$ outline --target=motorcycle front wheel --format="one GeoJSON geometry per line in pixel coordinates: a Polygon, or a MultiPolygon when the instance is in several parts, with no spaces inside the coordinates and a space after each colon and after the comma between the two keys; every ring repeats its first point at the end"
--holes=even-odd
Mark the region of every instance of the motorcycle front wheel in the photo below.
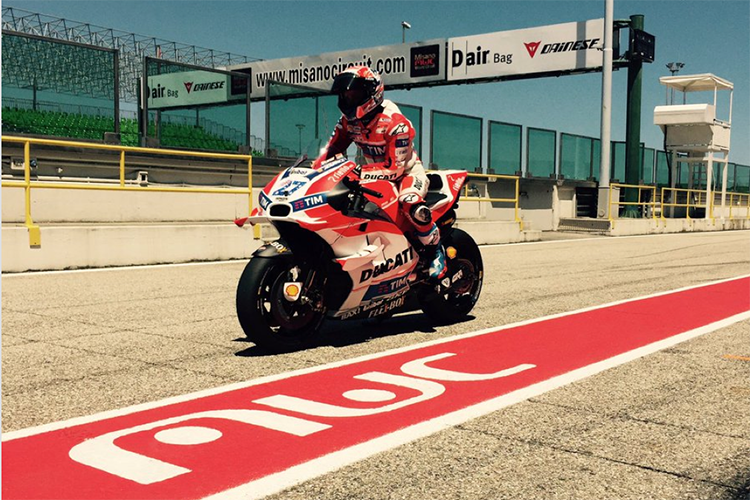
{"type": "Polygon", "coordinates": [[[302,298],[290,303],[284,296],[283,286],[286,281],[303,281],[304,277],[292,275],[300,270],[293,260],[288,258],[267,258],[258,257],[250,259],[239,280],[236,297],[236,306],[239,322],[247,338],[259,346],[274,352],[289,352],[310,346],[314,342],[325,313],[315,308],[313,302],[302,298]]]}

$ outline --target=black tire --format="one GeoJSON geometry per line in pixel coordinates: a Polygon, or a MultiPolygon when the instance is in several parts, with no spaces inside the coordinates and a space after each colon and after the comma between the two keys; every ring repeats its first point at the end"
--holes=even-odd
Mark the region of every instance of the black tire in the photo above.
{"type": "Polygon", "coordinates": [[[439,323],[453,323],[464,319],[474,307],[480,295],[483,281],[483,264],[480,250],[472,238],[465,232],[456,228],[451,233],[443,242],[445,248],[454,247],[457,252],[456,259],[447,259],[448,271],[445,275],[449,278],[455,276],[461,270],[461,277],[451,285],[449,289],[442,292],[438,292],[439,285],[426,284],[418,297],[423,311],[433,320],[439,323]]]}
{"type": "Polygon", "coordinates": [[[287,272],[296,265],[291,258],[269,258],[255,257],[248,262],[239,280],[236,297],[236,306],[239,322],[247,338],[259,346],[274,352],[287,352],[307,347],[314,342],[325,312],[314,310],[310,304],[304,305],[300,302],[289,303],[283,296],[282,285],[287,279],[287,272]]]}

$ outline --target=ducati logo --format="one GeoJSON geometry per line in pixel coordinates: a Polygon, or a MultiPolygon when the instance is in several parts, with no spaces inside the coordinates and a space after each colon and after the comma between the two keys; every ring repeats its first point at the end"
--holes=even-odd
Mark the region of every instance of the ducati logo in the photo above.
{"type": "Polygon", "coordinates": [[[537,42],[524,43],[525,46],[531,58],[535,58],[534,57],[538,48],[541,43],[541,41],[537,41],[537,42]]]}

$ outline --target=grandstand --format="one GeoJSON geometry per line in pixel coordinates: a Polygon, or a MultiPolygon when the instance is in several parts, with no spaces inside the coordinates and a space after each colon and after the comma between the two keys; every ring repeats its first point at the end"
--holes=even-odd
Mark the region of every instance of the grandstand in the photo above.
{"type": "MultiPolygon", "coordinates": [[[[162,61],[212,68],[256,60],[258,59],[136,34],[31,12],[11,7],[3,7],[3,133],[81,140],[104,141],[106,133],[108,142],[119,140],[123,145],[136,146],[145,144],[139,136],[137,109],[139,82],[144,76],[144,56],[157,57],[162,61]]],[[[223,152],[245,150],[259,156],[265,147],[259,138],[250,136],[248,141],[243,130],[239,130],[221,116],[189,121],[182,117],[165,115],[157,111],[149,113],[148,134],[149,144],[167,147],[223,152]]]]}
{"type": "MultiPolygon", "coordinates": [[[[23,107],[20,102],[16,101],[11,104],[3,103],[2,114],[2,133],[38,136],[46,136],[54,138],[101,140],[105,133],[114,131],[114,120],[101,108],[91,108],[83,112],[45,111],[33,109],[29,106],[23,107]]],[[[242,133],[235,129],[228,128],[204,118],[199,126],[175,123],[180,117],[167,116],[162,122],[160,130],[160,142],[162,146],[179,149],[195,149],[221,151],[237,151],[240,145],[242,133]],[[210,130],[218,131],[213,134],[210,130]]],[[[136,118],[120,118],[121,145],[139,146],[138,125],[136,118]]],[[[149,121],[149,134],[156,135],[156,125],[154,121],[149,121]]],[[[253,149],[253,155],[262,155],[261,151],[253,149]]],[[[48,108],[56,107],[51,103],[46,103],[48,108]]]]}

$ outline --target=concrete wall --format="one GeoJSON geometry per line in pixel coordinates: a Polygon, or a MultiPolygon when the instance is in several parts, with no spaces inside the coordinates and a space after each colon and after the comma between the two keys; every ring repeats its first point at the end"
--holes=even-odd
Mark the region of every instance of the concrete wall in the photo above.
{"type": "MultiPolygon", "coordinates": [[[[230,222],[238,217],[247,216],[249,209],[249,196],[239,194],[213,194],[152,192],[106,191],[51,189],[32,189],[31,217],[35,223],[130,222],[162,222],[166,221],[189,222],[221,221],[230,222]]],[[[1,197],[2,203],[2,223],[24,223],[24,189],[3,187],[1,197]]],[[[254,189],[253,202],[257,204],[258,189],[254,189]]]]}
{"type": "Polygon", "coordinates": [[[135,265],[248,258],[262,242],[253,239],[252,230],[238,228],[233,223],[225,224],[183,224],[125,225],[41,226],[41,246],[37,248],[30,247],[27,229],[23,226],[2,226],[2,272],[20,272],[30,270],[38,270],[135,265]]]}
{"type": "MultiPolygon", "coordinates": [[[[249,258],[253,251],[263,243],[263,239],[254,239],[252,227],[238,229],[231,221],[249,214],[248,195],[150,192],[127,192],[82,190],[36,189],[32,191],[32,219],[41,229],[41,247],[30,247],[28,230],[24,225],[24,189],[4,187],[2,191],[2,272],[92,267],[249,258]]],[[[540,238],[538,233],[522,233],[513,219],[513,211],[506,208],[495,209],[487,203],[466,202],[459,209],[460,226],[475,236],[482,243],[506,243],[540,238]],[[484,224],[472,224],[467,221],[491,221],[484,224]]],[[[271,227],[264,229],[265,239],[274,237],[271,227]]],[[[255,188],[252,200],[256,202],[260,188],[255,188]]]]}

